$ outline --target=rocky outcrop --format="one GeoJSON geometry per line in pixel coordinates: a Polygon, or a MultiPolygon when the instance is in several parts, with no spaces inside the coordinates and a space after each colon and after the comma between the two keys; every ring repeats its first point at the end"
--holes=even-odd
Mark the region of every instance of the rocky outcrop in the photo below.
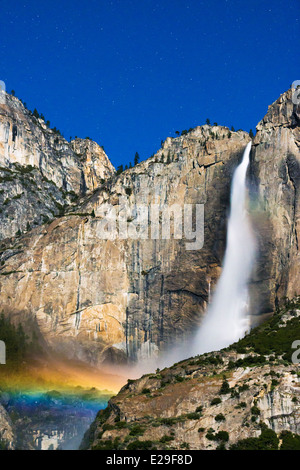
{"type": "Polygon", "coordinates": [[[253,309],[257,314],[271,312],[275,305],[279,305],[285,297],[291,298],[300,292],[300,279],[299,275],[300,255],[299,250],[300,228],[300,203],[299,199],[300,187],[300,106],[292,103],[292,89],[282,95],[270,106],[266,115],[257,126],[257,131],[253,144],[251,168],[253,203],[253,219],[257,229],[259,249],[258,263],[254,271],[253,288],[252,292],[255,305],[253,309]]]}
{"type": "Polygon", "coordinates": [[[1,404],[0,405],[0,449],[3,450],[12,450],[14,449],[15,441],[14,443],[15,439],[14,433],[12,427],[12,423],[10,418],[8,414],[1,404]]]}
{"type": "Polygon", "coordinates": [[[86,193],[95,189],[114,174],[114,169],[102,147],[89,139],[76,139],[68,143],[57,130],[50,129],[43,119],[36,117],[15,97],[6,94],[0,105],[0,201],[1,205],[0,238],[13,237],[18,230],[22,232],[29,229],[33,224],[38,225],[60,214],[64,207],[86,193]]]}
{"type": "MultiPolygon", "coordinates": [[[[298,337],[295,331],[295,322],[300,314],[300,310],[291,310],[284,322],[277,313],[276,321],[270,321],[247,338],[248,348],[243,341],[225,350],[188,359],[156,373],[146,375],[135,381],[131,380],[120,390],[119,394],[111,399],[106,410],[101,410],[82,443],[82,448],[101,449],[156,449],[160,450],[177,449],[206,450],[219,447],[228,448],[242,440],[252,438],[258,438],[266,427],[272,430],[279,436],[283,430],[300,435],[300,390],[297,364],[291,364],[291,342],[298,337]],[[273,337],[272,343],[268,343],[268,334],[273,337]],[[261,354],[264,347],[266,354],[261,354]]],[[[250,441],[252,450],[255,443],[250,441]]]]}

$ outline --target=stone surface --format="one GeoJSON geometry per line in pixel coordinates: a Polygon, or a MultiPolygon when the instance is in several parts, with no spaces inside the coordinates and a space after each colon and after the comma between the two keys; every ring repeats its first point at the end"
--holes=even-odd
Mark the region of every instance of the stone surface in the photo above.
{"type": "Polygon", "coordinates": [[[253,296],[256,302],[254,309],[257,314],[268,312],[281,302],[285,296],[291,298],[300,292],[300,278],[299,274],[300,258],[299,248],[300,230],[300,202],[299,198],[300,190],[300,106],[292,105],[292,89],[282,95],[270,106],[266,115],[257,126],[257,131],[253,144],[252,158],[250,171],[253,185],[253,218],[258,234],[259,255],[253,281],[253,296]]]}
{"type": "Polygon", "coordinates": [[[0,103],[0,201],[1,207],[0,230],[0,238],[12,237],[18,230],[25,231],[30,226],[44,223],[47,219],[59,215],[63,210],[65,206],[75,201],[77,196],[81,196],[99,187],[105,179],[110,178],[115,171],[102,147],[89,139],[78,139],[68,142],[56,131],[47,127],[43,119],[37,118],[15,97],[5,94],[5,103],[0,103]]]}
{"type": "Polygon", "coordinates": [[[0,444],[4,446],[6,450],[12,450],[14,449],[15,439],[11,420],[8,414],[2,405],[0,403],[0,444]]]}
{"type": "MultiPolygon", "coordinates": [[[[272,357],[258,356],[254,350],[248,350],[241,354],[232,348],[188,359],[156,373],[145,375],[136,381],[130,380],[108,404],[108,408],[99,412],[97,417],[82,443],[82,448],[101,449],[112,441],[114,449],[125,449],[134,441],[149,441],[159,450],[188,448],[192,450],[214,449],[221,443],[206,436],[223,431],[228,432],[229,440],[225,444],[227,448],[239,440],[256,437],[261,434],[262,424],[279,434],[284,431],[300,434],[300,403],[299,364],[289,364],[282,360],[280,354],[272,357]],[[253,360],[251,367],[235,365],[236,361],[251,357],[264,358],[264,363],[256,364],[253,360]],[[224,376],[228,384],[228,389],[222,391],[224,376]],[[136,428],[141,431],[135,433],[136,428]]],[[[289,320],[300,314],[300,309],[288,313],[279,328],[284,328],[289,320]]]]}

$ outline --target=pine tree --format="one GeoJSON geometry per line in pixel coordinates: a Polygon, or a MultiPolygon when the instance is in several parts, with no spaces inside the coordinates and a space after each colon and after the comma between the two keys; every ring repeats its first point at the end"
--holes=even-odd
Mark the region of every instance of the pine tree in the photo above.
{"type": "Polygon", "coordinates": [[[137,165],[139,162],[140,158],[138,152],[135,153],[134,161],[134,165],[137,165]]]}
{"type": "Polygon", "coordinates": [[[36,108],[35,108],[33,112],[33,116],[38,119],[40,117],[38,112],[36,108]]]}

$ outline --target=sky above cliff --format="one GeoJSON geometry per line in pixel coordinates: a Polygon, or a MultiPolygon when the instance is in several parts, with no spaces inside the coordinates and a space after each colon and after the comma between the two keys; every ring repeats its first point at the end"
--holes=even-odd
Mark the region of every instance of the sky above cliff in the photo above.
{"type": "Polygon", "coordinates": [[[249,2],[242,0],[162,0],[90,0],[86,2],[58,0],[43,3],[39,0],[6,2],[0,2],[0,46],[1,80],[5,81],[8,93],[13,89],[32,111],[35,107],[69,140],[70,136],[89,137],[103,145],[114,166],[133,161],[135,152],[139,152],[141,159],[146,159],[159,148],[162,140],[178,131],[204,124],[207,117],[213,122],[246,130],[253,129],[267,111],[267,107],[299,77],[300,0],[253,0],[249,2]]]}

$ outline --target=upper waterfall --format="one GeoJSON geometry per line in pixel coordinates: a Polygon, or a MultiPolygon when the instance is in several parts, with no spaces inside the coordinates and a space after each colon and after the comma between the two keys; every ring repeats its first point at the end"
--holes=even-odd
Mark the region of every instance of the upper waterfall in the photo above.
{"type": "Polygon", "coordinates": [[[240,339],[249,328],[248,307],[248,284],[255,255],[255,243],[246,208],[246,197],[247,193],[246,176],[251,148],[251,141],[246,146],[242,160],[234,172],[231,188],[231,203],[230,214],[228,222],[227,241],[222,273],[219,279],[212,297],[212,302],[209,306],[205,317],[195,337],[193,352],[197,354],[221,349],[240,339]]]}

